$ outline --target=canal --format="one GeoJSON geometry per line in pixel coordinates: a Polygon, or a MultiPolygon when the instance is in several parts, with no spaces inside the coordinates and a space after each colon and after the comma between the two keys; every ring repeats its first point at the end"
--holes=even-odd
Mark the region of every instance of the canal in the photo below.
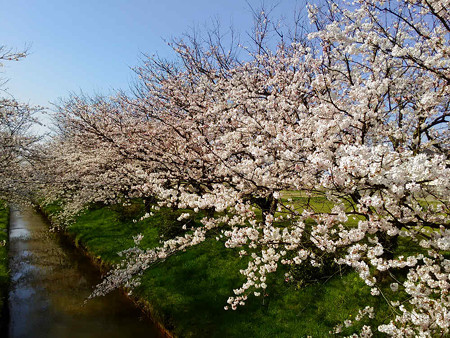
{"type": "Polygon", "coordinates": [[[9,296],[9,311],[10,315],[9,334],[11,338],[22,337],[26,338],[81,337],[163,337],[155,325],[148,319],[122,294],[118,291],[103,297],[84,302],[100,279],[100,274],[87,258],[58,235],[49,231],[48,225],[40,215],[31,210],[12,209],[10,221],[10,256],[11,286],[9,296]]]}

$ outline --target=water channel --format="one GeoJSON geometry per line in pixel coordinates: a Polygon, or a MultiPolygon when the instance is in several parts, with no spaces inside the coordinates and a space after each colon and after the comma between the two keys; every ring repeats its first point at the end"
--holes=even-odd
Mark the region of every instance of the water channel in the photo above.
{"type": "Polygon", "coordinates": [[[10,256],[11,286],[9,296],[9,309],[10,315],[9,334],[10,338],[37,338],[108,337],[162,337],[155,325],[140,312],[124,295],[117,291],[106,296],[83,303],[91,292],[93,287],[100,281],[100,274],[88,259],[58,235],[50,232],[46,223],[40,215],[31,210],[17,210],[11,210],[10,231],[10,256]]]}

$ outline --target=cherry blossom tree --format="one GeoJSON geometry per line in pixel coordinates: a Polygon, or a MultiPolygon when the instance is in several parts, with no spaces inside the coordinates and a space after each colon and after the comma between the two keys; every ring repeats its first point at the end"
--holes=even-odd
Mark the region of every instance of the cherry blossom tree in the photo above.
{"type": "MultiPolygon", "coordinates": [[[[239,47],[246,57],[240,57],[209,36],[205,44],[194,38],[172,44],[179,61],[173,63],[151,58],[137,71],[141,79],[135,98],[120,95],[109,100],[99,99],[89,102],[80,98],[69,102],[62,111],[63,144],[73,150],[60,168],[73,168],[66,181],[74,188],[65,190],[79,195],[78,206],[97,200],[113,201],[116,196],[156,198],[158,205],[190,209],[204,214],[201,225],[186,229],[186,234],[162,242],[160,247],[149,250],[137,246],[124,252],[126,260],[110,273],[94,294],[101,294],[121,285],[132,287],[139,284],[137,276],[154,263],[208,238],[210,230],[221,231],[227,248],[241,248],[241,255],[251,256],[247,268],[241,271],[247,279],[228,300],[227,309],[244,305],[249,296],[264,294],[268,275],[285,266],[299,269],[324,265],[331,258],[335,263],[353,268],[371,289],[373,295],[384,298],[392,310],[392,318],[377,328],[364,327],[361,335],[370,336],[374,329],[395,336],[423,336],[446,335],[449,330],[449,197],[448,134],[450,69],[450,18],[446,1],[415,0],[393,1],[360,0],[352,2],[338,1],[309,6],[310,33],[302,38],[294,34],[289,40],[264,12],[258,13],[251,46],[239,47]],[[281,197],[286,189],[302,193],[301,203],[293,203],[281,197]],[[333,207],[323,208],[311,201],[318,196],[324,196],[333,207]],[[412,253],[399,252],[398,242],[409,242],[412,253]],[[271,35],[278,38],[278,44],[265,40],[271,35]],[[394,293],[393,297],[386,297],[386,286],[394,293]]],[[[360,313],[371,316],[374,309],[364,308],[360,313]]],[[[191,217],[188,212],[179,219],[191,217]]]]}
{"type": "MultiPolygon", "coordinates": [[[[0,199],[5,200],[15,199],[17,201],[29,198],[33,189],[30,189],[33,181],[28,175],[26,167],[26,163],[36,158],[37,154],[33,147],[39,138],[31,134],[29,130],[32,124],[37,122],[34,118],[34,114],[42,109],[17,102],[14,98],[0,97],[0,199]]],[[[26,51],[20,52],[15,51],[4,46],[0,46],[0,67],[3,67],[2,61],[16,61],[26,56],[26,51]]]]}

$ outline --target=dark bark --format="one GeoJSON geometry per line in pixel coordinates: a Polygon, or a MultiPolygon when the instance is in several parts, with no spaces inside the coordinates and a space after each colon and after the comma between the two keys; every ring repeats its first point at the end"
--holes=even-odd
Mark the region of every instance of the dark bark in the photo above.
{"type": "Polygon", "coordinates": [[[379,235],[379,243],[383,246],[384,250],[382,257],[383,258],[387,260],[395,258],[394,257],[394,253],[398,246],[398,235],[392,236],[387,235],[386,233],[383,233],[379,235]]]}
{"type": "Polygon", "coordinates": [[[205,209],[205,214],[206,212],[207,217],[212,218],[214,217],[215,209],[215,207],[210,207],[212,208],[205,209]]]}
{"type": "Polygon", "coordinates": [[[256,204],[261,210],[262,212],[262,221],[265,223],[267,215],[274,215],[276,211],[278,203],[278,200],[274,198],[273,194],[271,194],[266,197],[264,197],[252,198],[252,202],[256,204]]]}
{"type": "Polygon", "coordinates": [[[151,211],[151,206],[156,203],[156,201],[155,197],[151,196],[146,196],[148,197],[144,197],[143,199],[145,211],[146,213],[150,213],[151,211]]]}

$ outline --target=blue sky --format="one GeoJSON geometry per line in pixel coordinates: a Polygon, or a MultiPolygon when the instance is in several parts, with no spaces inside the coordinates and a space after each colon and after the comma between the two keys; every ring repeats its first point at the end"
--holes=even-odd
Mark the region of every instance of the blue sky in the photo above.
{"type": "MultiPolygon", "coordinates": [[[[50,106],[49,102],[57,102],[57,99],[67,97],[71,92],[78,93],[82,91],[89,94],[109,94],[114,89],[127,89],[134,78],[131,68],[138,65],[141,53],[156,54],[170,58],[171,50],[164,41],[179,36],[194,26],[202,29],[214,19],[218,19],[225,28],[232,25],[245,37],[245,32],[251,28],[252,18],[248,3],[244,0],[169,0],[163,1],[125,0],[70,0],[1,0],[0,5],[0,44],[19,49],[30,45],[30,55],[19,62],[7,62],[1,70],[0,77],[10,79],[6,85],[8,92],[20,101],[35,105],[50,106]]],[[[293,10],[298,4],[293,0],[280,0],[276,8],[277,15],[292,16],[293,10]]],[[[262,2],[249,0],[249,4],[257,8],[262,2]]],[[[275,2],[265,0],[266,7],[271,7],[275,2]]]]}

